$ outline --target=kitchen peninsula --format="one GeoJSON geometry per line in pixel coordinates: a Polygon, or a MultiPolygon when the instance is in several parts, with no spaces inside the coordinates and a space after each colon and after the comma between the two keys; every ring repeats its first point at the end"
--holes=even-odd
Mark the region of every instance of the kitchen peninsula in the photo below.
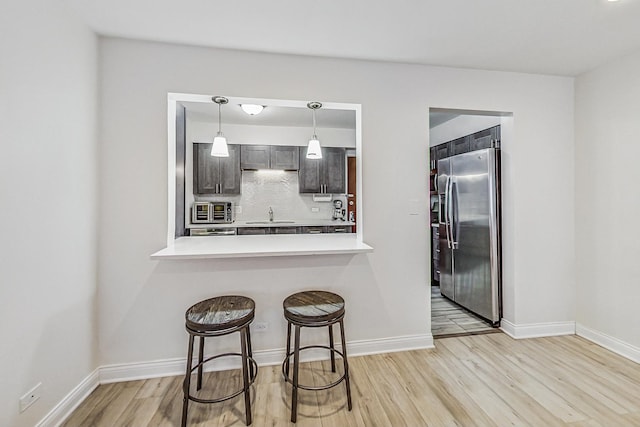
{"type": "Polygon", "coordinates": [[[244,236],[240,235],[220,237],[209,236],[205,237],[182,237],[175,240],[172,245],[151,255],[151,259],[193,259],[283,256],[344,254],[353,254],[373,252],[373,248],[356,238],[355,234],[325,234],[321,235],[272,235],[262,236],[250,235],[244,236]]]}

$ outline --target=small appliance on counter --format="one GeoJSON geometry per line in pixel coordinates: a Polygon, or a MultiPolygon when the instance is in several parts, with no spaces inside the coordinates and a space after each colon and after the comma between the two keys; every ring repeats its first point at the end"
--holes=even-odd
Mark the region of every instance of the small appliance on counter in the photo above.
{"type": "Polygon", "coordinates": [[[345,221],[346,210],[343,208],[343,204],[342,200],[338,199],[337,199],[333,201],[334,208],[332,218],[332,220],[338,220],[345,221]]]}
{"type": "Polygon", "coordinates": [[[192,208],[192,218],[191,222],[195,224],[222,223],[231,223],[234,221],[233,214],[233,206],[232,202],[194,202],[192,208]]]}

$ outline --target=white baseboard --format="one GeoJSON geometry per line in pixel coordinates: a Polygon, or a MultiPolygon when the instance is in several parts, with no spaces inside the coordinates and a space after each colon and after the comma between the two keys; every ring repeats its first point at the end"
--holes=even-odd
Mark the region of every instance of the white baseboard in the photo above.
{"type": "Polygon", "coordinates": [[[63,423],[66,419],[89,395],[99,384],[99,377],[98,368],[89,375],[69,393],[39,422],[36,425],[36,427],[50,427],[58,426],[63,423]]]}
{"type": "Polygon", "coordinates": [[[605,348],[637,363],[640,363],[640,348],[636,347],[616,338],[592,329],[578,323],[576,326],[576,334],[605,348]]]}
{"type": "MultiPolygon", "coordinates": [[[[186,357],[153,361],[102,366],[99,370],[100,384],[128,381],[169,376],[184,375],[186,367],[186,357]]],[[[349,356],[357,356],[429,348],[434,348],[433,335],[429,334],[406,336],[349,342],[347,348],[349,356]]],[[[285,348],[278,349],[254,351],[253,356],[258,366],[268,366],[281,364],[285,355],[285,348]]],[[[213,365],[205,366],[205,371],[231,369],[239,366],[239,358],[225,358],[213,365]]],[[[328,359],[328,351],[319,349],[311,349],[302,354],[301,361],[311,361],[328,359]]]]}
{"type": "Polygon", "coordinates": [[[507,334],[515,339],[519,339],[540,337],[566,335],[574,335],[576,330],[576,325],[574,321],[560,322],[553,322],[529,324],[517,325],[510,322],[502,318],[500,328],[507,334]]]}
{"type": "Polygon", "coordinates": [[[388,353],[413,350],[430,348],[434,348],[434,344],[433,337],[431,333],[414,335],[377,339],[356,341],[349,342],[347,346],[350,356],[360,356],[372,354],[388,353]]]}

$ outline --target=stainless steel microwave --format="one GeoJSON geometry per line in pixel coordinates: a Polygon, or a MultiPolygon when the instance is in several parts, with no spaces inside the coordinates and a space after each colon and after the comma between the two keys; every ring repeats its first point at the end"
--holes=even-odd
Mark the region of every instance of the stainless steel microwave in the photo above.
{"type": "Polygon", "coordinates": [[[192,209],[192,223],[233,223],[233,206],[232,202],[194,202],[192,209]]]}

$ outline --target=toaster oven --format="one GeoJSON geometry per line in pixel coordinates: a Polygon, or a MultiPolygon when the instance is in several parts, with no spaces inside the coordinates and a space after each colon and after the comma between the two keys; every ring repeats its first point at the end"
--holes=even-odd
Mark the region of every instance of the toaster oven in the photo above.
{"type": "Polygon", "coordinates": [[[196,224],[209,223],[233,223],[233,207],[232,202],[194,202],[192,208],[192,223],[196,224]]]}

